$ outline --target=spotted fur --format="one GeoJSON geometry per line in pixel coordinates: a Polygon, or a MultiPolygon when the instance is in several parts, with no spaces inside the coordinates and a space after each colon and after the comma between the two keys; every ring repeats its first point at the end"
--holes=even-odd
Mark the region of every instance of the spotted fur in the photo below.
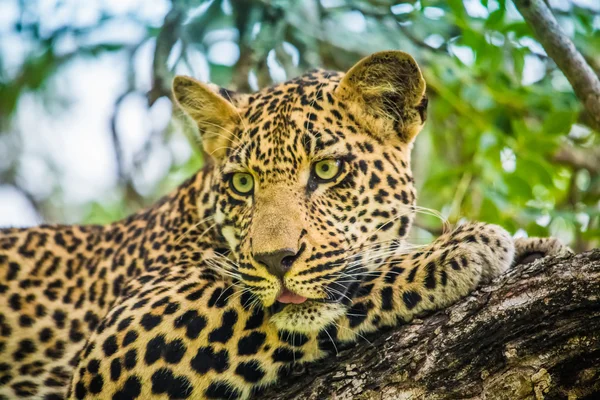
{"type": "MultiPolygon", "coordinates": [[[[151,208],[108,226],[44,226],[28,229],[4,229],[0,236],[0,398],[74,399],[95,398],[130,399],[171,398],[243,399],[278,380],[296,363],[312,362],[335,352],[338,343],[354,341],[363,334],[408,321],[424,311],[446,307],[507,269],[514,260],[515,246],[508,233],[498,226],[479,223],[463,224],[424,247],[409,246],[405,240],[414,217],[416,196],[410,165],[410,148],[426,117],[425,83],[415,61],[403,52],[383,52],[366,58],[345,74],[318,70],[250,95],[235,94],[179,76],[174,83],[174,95],[183,110],[196,122],[212,162],[151,208]],[[314,163],[325,158],[338,160],[342,172],[332,182],[318,182],[312,172],[314,163]],[[229,178],[236,172],[251,173],[255,183],[253,194],[244,196],[233,191],[229,178]],[[283,270],[269,269],[261,259],[284,248],[290,255],[283,270]],[[276,300],[284,288],[309,300],[301,304],[282,304],[276,300]]],[[[562,247],[554,242],[524,240],[517,245],[517,256],[561,251],[562,247]]]]}

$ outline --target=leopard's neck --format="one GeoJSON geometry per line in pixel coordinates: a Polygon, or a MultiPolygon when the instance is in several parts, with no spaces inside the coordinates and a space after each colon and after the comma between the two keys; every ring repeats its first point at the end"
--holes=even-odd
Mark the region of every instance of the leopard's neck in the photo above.
{"type": "MultiPolygon", "coordinates": [[[[213,166],[208,166],[203,169],[180,185],[175,191],[161,199],[151,207],[141,211],[119,222],[108,225],[104,228],[108,242],[121,232],[127,238],[119,248],[126,250],[127,255],[139,263],[142,271],[185,262],[198,262],[206,253],[225,246],[224,239],[220,237],[215,227],[214,215],[216,194],[213,189],[213,166]],[[136,247],[137,251],[131,251],[130,246],[136,247]]],[[[114,257],[123,256],[123,252],[116,251],[114,257]]],[[[118,264],[120,260],[112,260],[118,264]]]]}
{"type": "MultiPolygon", "coordinates": [[[[62,302],[62,311],[77,313],[96,312],[100,315],[110,308],[133,279],[149,272],[163,276],[176,266],[188,265],[192,268],[202,264],[202,259],[223,246],[215,228],[213,218],[216,194],[211,190],[213,176],[212,167],[207,167],[185,182],[175,191],[152,206],[125,219],[105,226],[91,225],[46,225],[22,229],[18,228],[0,229],[0,266],[7,270],[12,264],[9,286],[0,285],[2,290],[9,290],[11,284],[22,290],[42,291],[48,302],[62,302]]],[[[87,315],[91,327],[96,319],[87,315]]]]}

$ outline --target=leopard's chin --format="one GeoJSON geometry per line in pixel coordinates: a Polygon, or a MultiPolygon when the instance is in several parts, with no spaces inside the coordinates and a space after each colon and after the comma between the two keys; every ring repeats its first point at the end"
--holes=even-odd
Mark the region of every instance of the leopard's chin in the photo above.
{"type": "Polygon", "coordinates": [[[309,300],[301,304],[287,304],[280,310],[274,313],[270,318],[270,322],[279,330],[285,330],[293,332],[306,333],[318,332],[345,314],[347,308],[343,304],[337,303],[325,303],[313,300],[309,300]]]}

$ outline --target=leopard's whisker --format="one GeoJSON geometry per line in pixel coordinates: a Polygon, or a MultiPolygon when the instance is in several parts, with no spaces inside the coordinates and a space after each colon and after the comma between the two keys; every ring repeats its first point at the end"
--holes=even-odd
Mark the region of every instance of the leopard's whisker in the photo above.
{"type": "Polygon", "coordinates": [[[193,225],[191,229],[188,229],[188,231],[184,233],[177,238],[175,239],[175,243],[178,244],[186,237],[192,234],[194,230],[198,227],[203,223],[215,217],[211,215],[199,221],[195,224],[193,225]]]}
{"type": "Polygon", "coordinates": [[[325,332],[331,341],[336,352],[336,356],[339,356],[339,352],[336,345],[334,340],[327,330],[327,329],[322,330],[325,332]]]}

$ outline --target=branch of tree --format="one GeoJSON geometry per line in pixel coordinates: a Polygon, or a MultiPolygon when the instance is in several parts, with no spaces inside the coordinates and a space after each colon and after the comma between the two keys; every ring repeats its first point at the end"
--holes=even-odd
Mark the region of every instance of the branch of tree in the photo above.
{"type": "Polygon", "coordinates": [[[553,159],[556,162],[571,166],[577,169],[586,169],[593,175],[600,175],[600,147],[590,148],[581,148],[570,146],[563,146],[554,154],[553,159]]]}
{"type": "Polygon", "coordinates": [[[359,343],[301,372],[295,372],[278,386],[265,392],[260,398],[281,399],[454,399],[461,398],[495,400],[504,399],[514,400],[540,398],[598,398],[600,391],[600,248],[590,252],[563,257],[548,257],[527,265],[519,265],[497,280],[449,308],[391,331],[368,338],[372,343],[359,343]]]}
{"type": "Polygon", "coordinates": [[[147,94],[148,103],[151,107],[156,100],[164,96],[170,96],[170,86],[172,77],[168,67],[167,61],[173,47],[179,38],[181,24],[185,15],[185,6],[178,1],[172,0],[172,7],[165,17],[163,25],[156,39],[156,44],[152,66],[153,78],[152,87],[147,94]]]}
{"type": "Polygon", "coordinates": [[[537,40],[541,43],[548,55],[553,59],[569,81],[575,93],[582,103],[590,119],[591,126],[600,132],[600,80],[573,43],[562,30],[552,12],[543,0],[515,0],[514,3],[536,36],[537,40]]]}

